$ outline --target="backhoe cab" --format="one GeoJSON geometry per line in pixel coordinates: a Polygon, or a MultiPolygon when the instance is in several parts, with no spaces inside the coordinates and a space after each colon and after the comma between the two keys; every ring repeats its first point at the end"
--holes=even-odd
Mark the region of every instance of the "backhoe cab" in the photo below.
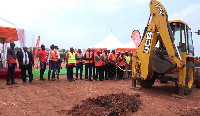
{"type": "Polygon", "coordinates": [[[191,94],[193,86],[196,79],[195,75],[196,71],[194,64],[194,50],[192,38],[192,34],[191,30],[188,25],[184,21],[178,20],[168,21],[168,17],[167,12],[164,7],[161,3],[155,0],[151,0],[150,3],[151,21],[150,21],[145,29],[142,39],[141,43],[136,52],[133,53],[134,55],[132,67],[133,67],[133,75],[132,88],[137,89],[136,84],[137,83],[146,88],[151,87],[154,83],[156,79],[160,79],[162,83],[170,80],[175,82],[179,88],[179,95],[171,95],[179,98],[184,98],[184,94],[191,94]],[[159,47],[155,47],[159,41],[159,47]]]}

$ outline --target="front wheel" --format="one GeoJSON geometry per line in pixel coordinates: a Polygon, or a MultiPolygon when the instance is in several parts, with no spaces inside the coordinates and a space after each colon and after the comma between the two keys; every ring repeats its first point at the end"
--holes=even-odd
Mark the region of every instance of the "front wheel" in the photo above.
{"type": "Polygon", "coordinates": [[[150,80],[143,80],[139,79],[138,81],[139,85],[140,85],[145,88],[151,88],[155,81],[154,77],[153,79],[152,77],[150,80]]]}
{"type": "Polygon", "coordinates": [[[185,94],[187,95],[191,93],[193,88],[194,82],[195,73],[194,70],[194,64],[192,62],[188,62],[187,65],[186,74],[185,89],[185,94]]]}

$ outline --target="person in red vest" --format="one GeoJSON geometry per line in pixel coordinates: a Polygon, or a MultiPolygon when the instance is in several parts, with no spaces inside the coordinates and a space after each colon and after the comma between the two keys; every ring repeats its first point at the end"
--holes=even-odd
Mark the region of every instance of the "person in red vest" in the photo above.
{"type": "Polygon", "coordinates": [[[52,75],[52,81],[55,81],[55,70],[58,57],[59,56],[57,51],[58,50],[54,49],[54,44],[53,44],[50,46],[51,50],[49,52],[48,60],[49,64],[48,79],[50,82],[50,78],[51,70],[53,70],[52,75]]]}
{"type": "Polygon", "coordinates": [[[83,55],[80,48],[79,50],[78,48],[78,51],[75,56],[76,62],[76,80],[78,80],[78,71],[80,68],[80,79],[83,80],[82,76],[83,66],[83,55]]]}
{"type": "Polygon", "coordinates": [[[108,80],[108,72],[109,68],[108,70],[109,66],[109,60],[108,56],[109,58],[107,50],[104,50],[103,54],[102,52],[103,60],[103,67],[102,65],[103,69],[103,74],[102,74],[104,77],[104,71],[105,73],[105,80],[108,80]]]}
{"type": "MultiPolygon", "coordinates": [[[[89,70],[89,81],[94,81],[91,79],[92,71],[92,62],[93,64],[92,51],[91,53],[90,48],[88,48],[88,49],[84,56],[85,62],[85,78],[87,82],[88,78],[88,68],[89,70]]],[[[92,78],[95,79],[95,77],[92,78]]]]}
{"type": "Polygon", "coordinates": [[[108,79],[112,78],[111,77],[111,73],[110,62],[109,58],[110,54],[110,50],[107,50],[108,54],[108,66],[107,64],[108,70],[108,79]]]}
{"type": "Polygon", "coordinates": [[[110,63],[111,75],[110,79],[111,77],[111,80],[116,79],[116,69],[117,57],[115,53],[115,50],[112,50],[112,54],[111,52],[109,57],[110,63]]]}
{"type": "Polygon", "coordinates": [[[94,79],[95,77],[95,61],[94,60],[95,56],[96,52],[95,54],[95,50],[96,49],[92,48],[92,60],[93,58],[92,63],[92,74],[94,79]]]}
{"type": "Polygon", "coordinates": [[[100,50],[97,50],[97,54],[95,56],[95,62],[96,74],[95,79],[96,81],[99,77],[99,81],[103,81],[102,74],[102,66],[103,62],[102,64],[103,56],[101,54],[100,50]]]}
{"type": "Polygon", "coordinates": [[[46,69],[47,55],[45,48],[45,47],[42,43],[41,48],[41,49],[38,53],[39,58],[40,62],[40,80],[45,81],[45,79],[43,77],[44,73],[46,69]]]}
{"type": "Polygon", "coordinates": [[[7,80],[7,85],[16,84],[17,84],[14,80],[14,75],[16,64],[16,55],[14,50],[15,44],[16,43],[12,42],[10,43],[10,47],[7,51],[7,58],[8,68],[6,82],[7,80]],[[10,81],[11,79],[11,83],[10,81]]]}
{"type": "Polygon", "coordinates": [[[122,51],[120,56],[118,58],[118,63],[120,64],[118,64],[120,68],[118,68],[118,73],[119,71],[118,75],[118,79],[122,79],[123,77],[124,71],[123,70],[125,69],[125,65],[126,59],[124,55],[124,52],[122,51]]]}

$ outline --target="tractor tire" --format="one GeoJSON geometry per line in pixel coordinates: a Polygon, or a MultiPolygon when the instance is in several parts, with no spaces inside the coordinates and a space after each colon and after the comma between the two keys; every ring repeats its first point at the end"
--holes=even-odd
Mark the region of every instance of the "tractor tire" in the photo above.
{"type": "Polygon", "coordinates": [[[196,76],[196,87],[199,88],[200,88],[200,73],[197,69],[196,76]]]}
{"type": "Polygon", "coordinates": [[[194,84],[194,82],[195,78],[194,80],[195,75],[194,64],[192,62],[188,62],[187,65],[186,74],[185,87],[185,91],[184,91],[186,95],[189,95],[192,91],[194,84]]]}
{"type": "Polygon", "coordinates": [[[155,79],[153,78],[149,80],[143,80],[139,79],[138,81],[139,85],[140,85],[145,88],[151,88],[155,81],[155,79]]]}

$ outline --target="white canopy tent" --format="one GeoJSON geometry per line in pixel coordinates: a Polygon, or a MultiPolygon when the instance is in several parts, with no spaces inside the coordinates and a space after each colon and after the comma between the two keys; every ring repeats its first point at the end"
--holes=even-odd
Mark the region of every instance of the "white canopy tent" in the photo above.
{"type": "Polygon", "coordinates": [[[137,48],[134,42],[132,41],[124,45],[124,48],[137,48]]]}
{"type": "Polygon", "coordinates": [[[105,48],[110,49],[123,48],[124,46],[124,44],[119,41],[112,33],[111,31],[110,33],[105,39],[98,43],[89,47],[90,48],[105,48]]]}

